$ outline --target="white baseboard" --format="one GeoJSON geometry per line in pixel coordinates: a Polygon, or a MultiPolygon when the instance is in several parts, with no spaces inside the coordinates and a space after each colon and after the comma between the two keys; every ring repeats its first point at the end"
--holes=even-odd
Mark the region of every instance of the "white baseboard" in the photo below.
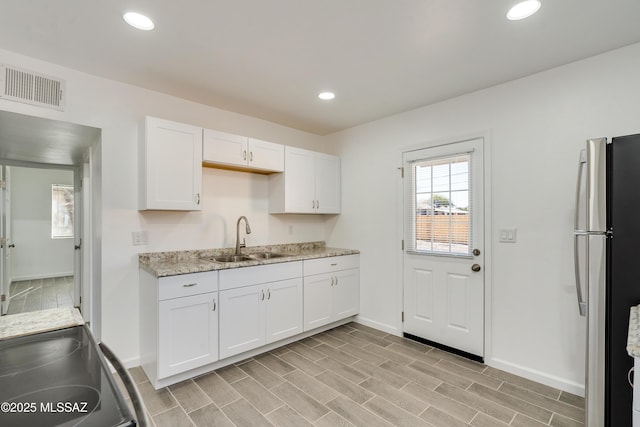
{"type": "Polygon", "coordinates": [[[398,336],[402,336],[402,331],[396,326],[383,323],[359,315],[355,318],[355,322],[367,326],[386,332],[390,334],[398,336]]]}
{"type": "Polygon", "coordinates": [[[16,277],[12,277],[10,282],[14,282],[28,280],[37,280],[42,279],[62,277],[72,276],[75,274],[72,272],[59,272],[61,273],[57,273],[43,274],[26,276],[16,277]]]}
{"type": "Polygon", "coordinates": [[[580,384],[573,381],[519,365],[504,360],[493,358],[484,360],[487,365],[510,373],[552,387],[580,396],[584,396],[585,392],[584,384],[580,384]]]}
{"type": "Polygon", "coordinates": [[[141,365],[141,362],[139,357],[132,357],[134,358],[130,358],[123,360],[121,360],[122,365],[127,369],[137,367],[141,365]]]}

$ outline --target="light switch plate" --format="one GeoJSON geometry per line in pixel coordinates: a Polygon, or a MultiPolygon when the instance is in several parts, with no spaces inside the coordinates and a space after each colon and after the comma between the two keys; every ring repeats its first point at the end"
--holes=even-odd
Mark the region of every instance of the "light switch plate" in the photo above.
{"type": "Polygon", "coordinates": [[[147,245],[148,243],[148,236],[146,231],[135,231],[133,232],[132,233],[132,243],[134,246],[143,245],[147,245]]]}
{"type": "Polygon", "coordinates": [[[509,228],[507,229],[500,229],[499,232],[499,242],[506,243],[516,243],[517,229],[513,228],[509,228]]]}

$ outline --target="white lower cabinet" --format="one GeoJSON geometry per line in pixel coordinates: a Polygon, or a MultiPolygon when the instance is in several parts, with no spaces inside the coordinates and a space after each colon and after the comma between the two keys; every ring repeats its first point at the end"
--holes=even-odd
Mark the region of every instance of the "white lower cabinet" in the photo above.
{"type": "Polygon", "coordinates": [[[304,330],[308,331],[341,319],[358,314],[359,310],[360,291],[359,286],[359,260],[358,255],[350,255],[346,256],[325,258],[304,261],[304,330]]]}
{"type": "Polygon", "coordinates": [[[357,254],[309,260],[288,262],[158,278],[144,270],[140,270],[140,324],[141,364],[152,385],[157,389],[236,361],[243,357],[242,353],[254,354],[261,347],[289,339],[310,330],[356,315],[359,311],[359,259],[357,254]]]}
{"type": "Polygon", "coordinates": [[[220,278],[222,286],[231,286],[238,283],[244,275],[246,285],[220,291],[220,358],[226,358],[303,332],[303,300],[302,265],[298,262],[258,267],[248,267],[244,269],[230,270],[220,278]],[[264,283],[250,284],[259,280],[274,280],[264,283]]]}
{"type": "Polygon", "coordinates": [[[217,292],[161,301],[159,305],[158,368],[158,377],[161,378],[173,375],[214,362],[218,360],[218,309],[217,292]]]}
{"type": "Polygon", "coordinates": [[[218,348],[218,314],[219,310],[218,291],[218,272],[206,272],[158,278],[141,269],[139,286],[140,298],[140,342],[141,364],[151,383],[157,388],[163,379],[213,363],[219,359],[218,348]]]}

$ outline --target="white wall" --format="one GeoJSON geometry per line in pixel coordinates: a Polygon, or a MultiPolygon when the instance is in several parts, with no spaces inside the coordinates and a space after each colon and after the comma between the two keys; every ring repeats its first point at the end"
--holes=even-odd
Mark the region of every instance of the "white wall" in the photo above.
{"type": "Polygon", "coordinates": [[[102,338],[126,364],[135,364],[139,355],[138,338],[138,277],[137,252],[232,246],[235,239],[235,221],[239,215],[248,215],[254,233],[247,238],[248,245],[325,239],[325,219],[321,217],[277,217],[267,215],[266,177],[244,173],[205,169],[203,183],[203,212],[137,212],[137,148],[138,128],[145,114],[304,148],[323,150],[321,137],[275,124],[93,76],[0,49],[0,62],[66,79],[66,110],[59,112],[0,99],[0,109],[20,113],[77,123],[102,129],[100,178],[102,198],[100,212],[92,213],[102,221],[94,236],[101,241],[101,310],[102,338]],[[132,247],[131,231],[148,231],[149,245],[132,247]]]}
{"type": "Polygon", "coordinates": [[[51,239],[51,184],[64,184],[73,185],[73,172],[69,170],[62,170],[16,167],[10,167],[11,223],[12,242],[16,245],[11,251],[11,276],[13,281],[73,275],[74,240],[69,238],[59,239],[51,239]]]}
{"type": "Polygon", "coordinates": [[[488,363],[577,393],[582,391],[584,380],[585,321],[578,314],[574,284],[572,250],[572,220],[578,152],[587,138],[640,133],[640,43],[622,49],[451,100],[390,117],[329,136],[336,154],[342,155],[343,175],[343,213],[329,224],[331,236],[328,243],[334,246],[349,246],[361,249],[361,317],[363,321],[396,333],[400,332],[401,283],[397,279],[401,271],[399,237],[397,232],[399,195],[397,188],[401,149],[467,136],[487,133],[492,154],[491,210],[493,235],[485,237],[491,244],[488,286],[492,292],[489,339],[486,351],[488,363]],[[517,244],[498,243],[497,230],[509,227],[518,228],[517,244]]]}

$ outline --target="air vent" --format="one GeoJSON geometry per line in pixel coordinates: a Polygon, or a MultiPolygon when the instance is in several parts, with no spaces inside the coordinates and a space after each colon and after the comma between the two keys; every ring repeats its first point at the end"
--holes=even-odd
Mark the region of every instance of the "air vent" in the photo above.
{"type": "Polygon", "coordinates": [[[65,84],[64,80],[53,78],[43,74],[17,68],[12,66],[0,65],[0,98],[10,100],[16,101],[63,111],[64,109],[64,100],[65,84]]]}

